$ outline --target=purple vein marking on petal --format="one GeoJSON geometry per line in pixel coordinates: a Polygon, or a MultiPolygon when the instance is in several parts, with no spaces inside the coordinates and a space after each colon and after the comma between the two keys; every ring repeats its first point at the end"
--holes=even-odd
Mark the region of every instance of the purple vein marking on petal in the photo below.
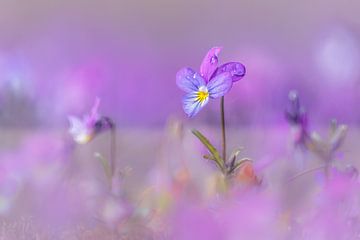
{"type": "Polygon", "coordinates": [[[216,69],[218,64],[218,56],[222,48],[223,47],[213,47],[208,51],[203,60],[200,67],[200,74],[204,77],[207,82],[211,79],[210,78],[216,69]]]}
{"type": "Polygon", "coordinates": [[[204,79],[197,73],[192,69],[190,68],[182,68],[184,69],[179,70],[176,76],[176,82],[179,88],[188,93],[191,92],[197,91],[200,86],[204,86],[206,84],[204,79]]]}
{"type": "Polygon", "coordinates": [[[207,87],[209,92],[210,98],[217,98],[223,96],[228,92],[229,92],[232,86],[232,78],[230,73],[226,72],[223,73],[216,76],[208,83],[207,87]]]}
{"type": "Polygon", "coordinates": [[[196,92],[192,92],[187,94],[183,97],[183,108],[185,112],[189,117],[193,117],[194,116],[207,104],[208,100],[208,99],[203,102],[201,102],[198,100],[198,96],[196,92]]]}

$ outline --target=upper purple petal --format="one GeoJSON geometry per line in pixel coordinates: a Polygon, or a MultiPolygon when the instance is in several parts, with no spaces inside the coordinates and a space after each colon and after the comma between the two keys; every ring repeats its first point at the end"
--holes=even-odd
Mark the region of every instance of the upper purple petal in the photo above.
{"type": "Polygon", "coordinates": [[[244,65],[238,62],[228,62],[218,67],[214,73],[213,72],[212,78],[216,76],[225,72],[227,72],[231,73],[233,83],[234,82],[235,82],[241,79],[242,79],[246,72],[246,69],[244,65]]]}
{"type": "Polygon", "coordinates": [[[214,47],[210,49],[204,58],[201,64],[200,69],[200,74],[204,77],[207,82],[208,80],[209,82],[210,78],[216,69],[218,64],[218,56],[222,48],[220,47],[214,47]]]}
{"type": "Polygon", "coordinates": [[[205,80],[201,77],[199,73],[195,72],[193,69],[189,68],[184,68],[180,70],[179,70],[176,76],[176,82],[179,88],[186,92],[194,92],[198,90],[200,86],[205,86],[206,84],[205,80]]]}
{"type": "Polygon", "coordinates": [[[183,97],[183,106],[184,112],[189,116],[187,117],[192,117],[196,115],[208,102],[208,97],[204,102],[200,102],[198,99],[198,96],[196,92],[192,92],[187,94],[183,97]]]}
{"type": "Polygon", "coordinates": [[[90,114],[85,115],[83,120],[86,125],[88,128],[92,128],[95,124],[100,118],[100,114],[98,112],[99,107],[100,103],[100,99],[97,97],[95,100],[95,102],[91,110],[90,114]]]}
{"type": "Polygon", "coordinates": [[[207,85],[207,90],[208,88],[210,98],[217,98],[225,95],[231,88],[233,83],[231,74],[229,72],[225,72],[218,75],[217,75],[213,78],[210,81],[207,85]]]}

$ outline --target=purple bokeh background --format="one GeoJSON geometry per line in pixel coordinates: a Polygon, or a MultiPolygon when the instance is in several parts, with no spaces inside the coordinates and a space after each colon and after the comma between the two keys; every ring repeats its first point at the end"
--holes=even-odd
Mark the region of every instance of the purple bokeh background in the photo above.
{"type": "Polygon", "coordinates": [[[7,239],[68,239],[72,235],[79,239],[115,239],[114,235],[140,239],[163,239],[156,235],[169,234],[176,239],[265,239],[339,239],[360,237],[359,159],[360,91],[360,0],[339,1],[331,0],[276,1],[244,0],[223,1],[203,0],[148,1],[96,0],[0,0],[0,217],[0,235],[7,239]],[[222,153],[219,111],[219,99],[212,101],[194,118],[188,119],[182,109],[183,91],[176,86],[175,77],[179,69],[188,66],[197,70],[206,52],[213,46],[223,46],[219,63],[234,61],[243,63],[247,69],[246,77],[235,83],[225,99],[227,128],[225,153],[230,159],[222,168],[228,168],[231,158],[245,161],[238,170],[224,176],[212,161],[201,159],[208,151],[190,130],[195,127],[222,153]],[[297,89],[308,116],[297,106],[286,122],[284,110],[289,105],[288,92],[297,89]],[[97,96],[101,101],[98,114],[91,110],[97,96]],[[89,114],[91,122],[78,120],[85,114],[89,114]],[[340,125],[329,125],[332,118],[337,118],[340,125]],[[68,115],[78,117],[69,124],[68,115]],[[151,238],[142,237],[141,233],[155,235],[151,238]],[[55,237],[39,237],[44,230],[46,235],[55,237]]]}
{"type": "MultiPolygon", "coordinates": [[[[210,47],[218,45],[224,47],[219,61],[239,61],[247,65],[247,76],[236,84],[226,101],[229,124],[274,124],[284,122],[283,115],[289,89],[297,89],[314,122],[325,123],[334,117],[347,124],[359,124],[360,114],[357,108],[360,100],[360,20],[358,16],[359,2],[354,0],[345,2],[320,0],[295,2],[283,0],[273,1],[159,1],[87,1],[83,0],[65,1],[4,1],[0,2],[0,123],[4,126],[65,126],[67,114],[81,114],[91,106],[96,96],[102,99],[101,112],[113,117],[120,126],[161,127],[170,115],[185,117],[181,107],[182,92],[175,85],[175,74],[181,67],[188,66],[198,69],[204,55],[210,47]]],[[[199,114],[195,121],[217,124],[218,106],[216,102],[199,114]]]]}

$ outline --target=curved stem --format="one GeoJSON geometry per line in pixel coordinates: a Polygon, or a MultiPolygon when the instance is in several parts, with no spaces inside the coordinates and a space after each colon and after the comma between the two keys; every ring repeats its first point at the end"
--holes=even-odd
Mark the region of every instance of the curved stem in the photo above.
{"type": "Polygon", "coordinates": [[[224,100],[224,96],[222,96],[221,99],[220,107],[221,115],[221,120],[222,138],[222,157],[225,165],[226,161],[226,134],[225,121],[225,117],[224,100]]]}
{"type": "Polygon", "coordinates": [[[309,173],[324,169],[326,169],[326,166],[322,166],[314,168],[313,168],[300,173],[294,176],[288,180],[290,182],[297,179],[298,178],[309,173]]]}

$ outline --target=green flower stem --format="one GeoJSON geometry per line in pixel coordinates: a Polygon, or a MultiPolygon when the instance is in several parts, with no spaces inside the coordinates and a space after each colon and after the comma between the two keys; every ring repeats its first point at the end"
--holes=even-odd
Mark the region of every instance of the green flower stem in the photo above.
{"type": "Polygon", "coordinates": [[[222,138],[222,156],[224,164],[225,166],[226,160],[226,135],[225,118],[224,100],[224,96],[222,96],[221,99],[220,106],[221,116],[221,120],[222,138]]]}

